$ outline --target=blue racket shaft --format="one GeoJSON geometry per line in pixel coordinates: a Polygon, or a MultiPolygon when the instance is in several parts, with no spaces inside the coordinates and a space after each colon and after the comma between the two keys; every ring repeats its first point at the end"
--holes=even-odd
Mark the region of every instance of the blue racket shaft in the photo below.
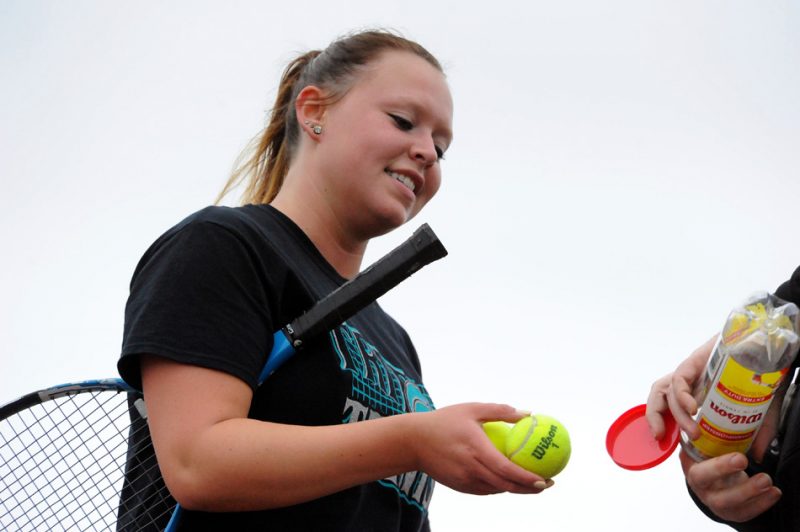
{"type": "Polygon", "coordinates": [[[262,383],[296,352],[289,339],[286,332],[282,329],[274,334],[273,347],[265,365],[259,377],[258,381],[259,385],[262,383]]]}

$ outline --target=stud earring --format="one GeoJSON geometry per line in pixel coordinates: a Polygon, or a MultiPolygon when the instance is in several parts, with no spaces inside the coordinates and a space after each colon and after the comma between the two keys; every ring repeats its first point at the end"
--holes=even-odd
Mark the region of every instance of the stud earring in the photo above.
{"type": "Polygon", "coordinates": [[[311,121],[309,120],[305,120],[304,123],[305,125],[310,126],[314,134],[319,135],[322,133],[322,126],[318,124],[313,124],[315,125],[311,126],[311,121]]]}

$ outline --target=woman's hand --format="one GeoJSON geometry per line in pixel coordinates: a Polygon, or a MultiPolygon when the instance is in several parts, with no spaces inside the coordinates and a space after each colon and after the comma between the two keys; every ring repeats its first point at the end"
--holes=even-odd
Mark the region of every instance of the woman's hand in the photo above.
{"type": "Polygon", "coordinates": [[[506,492],[531,494],[540,492],[553,485],[553,481],[544,479],[513,463],[494,447],[482,428],[483,422],[500,420],[513,423],[528,415],[507,405],[476,403],[466,403],[447,407],[431,412],[411,415],[416,418],[413,447],[418,459],[418,468],[431,476],[437,481],[451,488],[462,492],[482,495],[506,492]]]}

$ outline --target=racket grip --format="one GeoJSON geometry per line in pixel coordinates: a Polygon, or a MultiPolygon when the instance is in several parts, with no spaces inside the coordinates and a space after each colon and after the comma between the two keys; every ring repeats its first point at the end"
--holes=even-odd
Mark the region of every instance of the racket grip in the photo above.
{"type": "Polygon", "coordinates": [[[284,328],[294,349],[300,348],[305,339],[309,339],[323,333],[340,324],[426,265],[447,255],[447,251],[433,231],[427,224],[423,224],[407,240],[352,279],[342,285],[284,328]]]}

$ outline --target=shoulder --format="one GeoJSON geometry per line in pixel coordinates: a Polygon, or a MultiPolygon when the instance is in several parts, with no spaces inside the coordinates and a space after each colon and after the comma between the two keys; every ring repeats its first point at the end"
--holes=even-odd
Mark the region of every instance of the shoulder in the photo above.
{"type": "Polygon", "coordinates": [[[259,276],[266,268],[279,277],[286,264],[277,250],[280,245],[279,230],[265,206],[252,206],[239,207],[207,207],[188,216],[161,234],[144,253],[134,271],[133,280],[143,278],[150,279],[154,276],[169,278],[181,275],[193,275],[200,280],[210,278],[213,272],[218,279],[244,274],[259,276]]]}
{"type": "Polygon", "coordinates": [[[210,206],[202,209],[188,216],[170,229],[166,234],[184,231],[226,231],[233,234],[248,236],[254,233],[261,235],[269,232],[271,227],[277,225],[271,209],[265,205],[247,205],[242,207],[210,206]]]}
{"type": "Polygon", "coordinates": [[[167,230],[156,239],[146,253],[145,258],[165,249],[176,248],[186,251],[213,256],[222,248],[267,248],[272,241],[281,239],[275,234],[281,232],[280,223],[272,209],[265,205],[248,205],[240,207],[210,206],[191,214],[167,230]]]}
{"type": "Polygon", "coordinates": [[[315,299],[331,291],[338,283],[329,280],[331,267],[327,264],[305,234],[291,220],[269,205],[247,205],[239,207],[210,206],[188,216],[159,236],[144,253],[134,271],[131,286],[151,285],[156,281],[170,287],[174,284],[198,286],[225,283],[238,286],[261,286],[270,291],[293,293],[299,291],[304,297],[297,297],[304,302],[312,293],[315,299]]]}
{"type": "Polygon", "coordinates": [[[199,223],[213,223],[225,226],[240,227],[256,224],[267,223],[275,219],[274,213],[274,209],[268,205],[250,204],[234,207],[214,205],[208,206],[190,215],[181,222],[186,224],[199,223]]]}
{"type": "Polygon", "coordinates": [[[238,207],[210,206],[194,213],[183,220],[163,235],[168,237],[177,233],[202,233],[225,234],[248,245],[261,248],[265,246],[280,254],[296,249],[316,250],[310,240],[294,222],[271,206],[266,204],[250,204],[238,207]]]}

